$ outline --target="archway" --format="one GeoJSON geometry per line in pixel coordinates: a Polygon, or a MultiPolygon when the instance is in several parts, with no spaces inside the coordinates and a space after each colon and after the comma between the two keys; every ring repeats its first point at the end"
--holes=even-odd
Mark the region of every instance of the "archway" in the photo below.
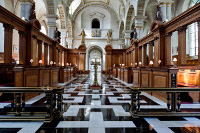
{"type": "Polygon", "coordinates": [[[126,17],[125,30],[130,30],[132,25],[132,18],[134,17],[135,13],[134,14],[134,9],[133,5],[131,5],[128,10],[126,17]]]}
{"type": "Polygon", "coordinates": [[[95,53],[98,58],[99,60],[100,58],[101,68],[100,66],[101,70],[100,68],[99,71],[102,70],[104,70],[105,64],[105,51],[102,47],[101,49],[101,46],[95,45],[91,45],[87,48],[86,55],[86,68],[87,70],[91,70],[91,66],[90,63],[91,65],[91,60],[95,58],[93,58],[95,55],[95,53]]]}
{"type": "Polygon", "coordinates": [[[92,62],[96,62],[95,61],[96,58],[97,62],[100,62],[100,66],[98,66],[97,73],[97,75],[98,83],[101,84],[101,70],[103,70],[103,66],[105,59],[105,57],[103,57],[103,50],[101,49],[102,48],[96,45],[91,46],[89,49],[88,47],[86,58],[87,58],[87,62],[88,70],[90,70],[90,84],[92,84],[94,80],[94,74],[95,70],[94,69],[94,65],[91,65],[92,62]]]}
{"type": "Polygon", "coordinates": [[[91,66],[91,62],[94,62],[96,57],[97,61],[101,63],[102,64],[98,67],[98,71],[101,71],[103,67],[103,56],[102,51],[97,45],[96,47],[92,47],[88,53],[88,62],[89,70],[94,71],[93,66],[92,64],[91,66]]]}

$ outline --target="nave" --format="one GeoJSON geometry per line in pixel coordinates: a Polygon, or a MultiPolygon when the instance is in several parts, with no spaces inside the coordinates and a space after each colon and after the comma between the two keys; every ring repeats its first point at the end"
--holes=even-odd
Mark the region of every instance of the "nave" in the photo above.
{"type": "MultiPolygon", "coordinates": [[[[59,119],[55,119],[50,123],[44,123],[43,121],[21,122],[0,122],[0,132],[6,132],[13,133],[17,132],[22,133],[30,133],[34,132],[41,133],[104,133],[125,133],[136,132],[141,133],[145,132],[152,133],[156,132],[160,133],[183,132],[199,132],[200,122],[199,117],[180,117],[176,116],[172,117],[165,116],[159,117],[145,117],[133,118],[129,112],[130,111],[131,99],[130,84],[125,83],[115,78],[108,80],[106,76],[98,73],[98,77],[102,77],[99,81],[102,85],[102,90],[92,90],[88,88],[92,79],[93,81],[93,72],[89,75],[80,75],[75,78],[71,81],[65,84],[63,98],[63,104],[64,112],[63,117],[59,119]]],[[[160,108],[166,109],[167,104],[163,101],[147,93],[141,93],[141,109],[151,110],[162,109],[160,108]]],[[[39,95],[27,101],[26,104],[34,105],[36,103],[44,102],[44,94],[39,95]]],[[[2,109],[7,103],[0,103],[2,109]]],[[[196,103],[196,108],[200,107],[196,103]]]]}

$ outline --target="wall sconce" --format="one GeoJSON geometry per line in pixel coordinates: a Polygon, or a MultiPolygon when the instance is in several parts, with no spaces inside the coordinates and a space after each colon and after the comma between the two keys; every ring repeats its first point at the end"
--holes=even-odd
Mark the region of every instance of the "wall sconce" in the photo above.
{"type": "Polygon", "coordinates": [[[69,63],[65,64],[68,66],[69,66],[69,63]]]}
{"type": "Polygon", "coordinates": [[[53,61],[50,61],[50,65],[52,66],[53,65],[53,61]]]}
{"type": "Polygon", "coordinates": [[[121,68],[121,63],[120,66],[121,68]]]}
{"type": "Polygon", "coordinates": [[[161,67],[161,60],[158,60],[159,67],[161,67]]]}
{"type": "Polygon", "coordinates": [[[112,66],[115,67],[115,64],[112,66]]]}
{"type": "Polygon", "coordinates": [[[71,62],[70,65],[71,67],[71,62]]]}
{"type": "Polygon", "coordinates": [[[122,67],[126,66],[124,65],[126,64],[122,64],[122,67]]]}
{"type": "Polygon", "coordinates": [[[153,61],[150,61],[149,65],[150,63],[150,67],[153,67],[153,61]]]}
{"type": "Polygon", "coordinates": [[[131,68],[133,64],[131,62],[131,68]]]}
{"type": "Polygon", "coordinates": [[[56,62],[54,62],[54,65],[56,65],[56,62]]]}
{"type": "Polygon", "coordinates": [[[135,67],[137,67],[137,63],[135,63],[135,67]]]}
{"type": "Polygon", "coordinates": [[[42,60],[39,60],[39,64],[42,65],[43,61],[42,63],[42,60]]]}
{"type": "Polygon", "coordinates": [[[142,62],[139,62],[139,66],[141,67],[142,66],[142,62]]]}
{"type": "Polygon", "coordinates": [[[174,58],[173,60],[174,66],[172,67],[177,68],[177,58],[174,58]]]}
{"type": "Polygon", "coordinates": [[[159,60],[158,62],[159,66],[161,64],[161,60],[159,60]]]}
{"type": "Polygon", "coordinates": [[[30,63],[32,64],[33,63],[33,59],[30,59],[30,63]]]}

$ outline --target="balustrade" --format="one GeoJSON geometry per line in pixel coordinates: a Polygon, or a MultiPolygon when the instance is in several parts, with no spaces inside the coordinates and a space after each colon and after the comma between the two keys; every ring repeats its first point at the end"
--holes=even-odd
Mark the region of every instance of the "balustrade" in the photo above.
{"type": "Polygon", "coordinates": [[[193,103],[181,103],[181,94],[184,93],[194,92],[198,93],[200,92],[200,88],[131,88],[131,105],[130,112],[133,118],[141,117],[146,116],[195,116],[200,116],[200,108],[199,108],[192,109],[191,107],[188,111],[188,107],[189,107],[193,105],[193,103]],[[157,104],[150,102],[152,99],[149,99],[147,103],[144,104],[140,102],[142,101],[145,96],[148,100],[149,97],[147,96],[153,92],[159,92],[166,93],[166,99],[162,102],[162,106],[160,103],[157,104]],[[147,111],[147,109],[149,110],[153,109],[153,114],[151,111],[147,111]],[[154,106],[159,106],[158,108],[154,108],[154,106]],[[141,95],[143,95],[143,98],[141,98],[141,95]]]}
{"type": "MultiPolygon", "coordinates": [[[[62,115],[63,114],[62,101],[63,100],[62,95],[64,92],[64,88],[62,87],[58,87],[54,88],[50,87],[36,87],[38,88],[30,87],[14,87],[10,88],[6,87],[0,87],[0,93],[6,94],[11,94],[11,106],[5,106],[4,108],[4,112],[7,114],[14,115],[16,116],[11,118],[14,120],[15,119],[19,121],[21,120],[19,119],[23,116],[24,119],[35,120],[35,119],[39,120],[42,119],[46,121],[44,122],[50,122],[52,121],[54,117],[60,118],[62,115]],[[26,105],[26,94],[30,94],[28,93],[45,93],[45,95],[47,102],[45,103],[45,108],[43,113],[44,115],[41,114],[41,116],[34,116],[34,114],[40,113],[42,112],[42,108],[44,107],[41,103],[40,106],[42,106],[39,108],[31,107],[31,105],[26,105]],[[27,115],[28,113],[32,114],[31,116],[27,115]]],[[[8,117],[8,118],[0,115],[0,119],[9,119],[9,116],[8,117]]]]}

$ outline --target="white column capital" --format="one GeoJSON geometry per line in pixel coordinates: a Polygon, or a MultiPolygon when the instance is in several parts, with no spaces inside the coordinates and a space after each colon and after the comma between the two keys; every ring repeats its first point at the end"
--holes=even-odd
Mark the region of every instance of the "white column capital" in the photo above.
{"type": "Polygon", "coordinates": [[[133,31],[131,30],[123,30],[123,32],[126,36],[126,34],[129,34],[133,31]]]}
{"type": "MultiPolygon", "coordinates": [[[[171,4],[175,2],[172,0],[158,0],[158,5],[166,4],[171,4]]],[[[167,5],[165,5],[165,6],[166,6],[167,5]]]]}
{"type": "Polygon", "coordinates": [[[20,2],[25,3],[29,3],[33,4],[35,2],[32,0],[19,0],[20,2]]]}
{"type": "Polygon", "coordinates": [[[135,21],[135,27],[138,28],[144,28],[144,20],[148,17],[146,16],[136,16],[132,19],[135,21]]]}
{"type": "Polygon", "coordinates": [[[134,20],[139,21],[144,21],[147,17],[148,16],[136,16],[132,19],[134,20]]]}

